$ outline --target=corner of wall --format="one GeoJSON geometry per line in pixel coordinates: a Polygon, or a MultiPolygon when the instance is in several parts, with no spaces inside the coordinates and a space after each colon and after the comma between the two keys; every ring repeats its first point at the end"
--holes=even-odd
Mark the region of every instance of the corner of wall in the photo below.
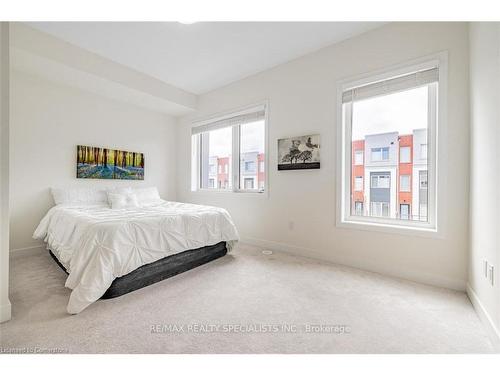
{"type": "Polygon", "coordinates": [[[469,182],[469,214],[468,275],[467,294],[479,317],[487,331],[496,350],[500,351],[500,320],[498,285],[489,282],[482,274],[483,259],[496,264],[500,258],[498,247],[498,232],[495,225],[500,202],[495,194],[498,184],[494,179],[484,178],[495,174],[498,157],[497,144],[500,139],[497,126],[500,113],[497,106],[497,101],[500,91],[500,83],[498,79],[500,50],[498,42],[500,41],[500,23],[473,22],[468,24],[469,38],[469,105],[470,109],[469,124],[470,137],[469,182]],[[497,77],[496,86],[493,78],[497,77]]]}
{"type": "Polygon", "coordinates": [[[486,329],[494,347],[498,351],[500,351],[500,329],[495,325],[494,321],[490,315],[481,302],[479,298],[469,283],[467,283],[467,287],[466,291],[469,298],[475,310],[486,329]]]}
{"type": "Polygon", "coordinates": [[[0,322],[10,320],[11,316],[11,304],[9,298],[9,191],[9,86],[9,22],[0,22],[0,322]]]}

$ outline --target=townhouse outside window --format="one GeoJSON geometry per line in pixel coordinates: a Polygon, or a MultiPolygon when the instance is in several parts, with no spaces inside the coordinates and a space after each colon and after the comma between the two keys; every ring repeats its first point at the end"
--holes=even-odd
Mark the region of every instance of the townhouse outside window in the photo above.
{"type": "Polygon", "coordinates": [[[266,159],[266,105],[260,105],[215,119],[194,123],[192,128],[191,189],[195,191],[214,191],[263,193],[266,189],[267,181],[265,170],[266,159]]]}
{"type": "Polygon", "coordinates": [[[339,219],[340,223],[397,227],[436,230],[436,164],[437,125],[439,78],[439,61],[433,61],[414,67],[408,67],[394,74],[384,73],[382,77],[364,78],[360,81],[343,83],[341,92],[342,110],[340,167],[339,219]]]}

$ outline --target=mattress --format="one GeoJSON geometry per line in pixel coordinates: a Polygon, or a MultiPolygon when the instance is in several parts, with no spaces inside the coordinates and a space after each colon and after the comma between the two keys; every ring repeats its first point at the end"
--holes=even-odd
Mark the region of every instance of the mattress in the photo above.
{"type": "Polygon", "coordinates": [[[106,204],[96,205],[58,205],[50,209],[35,231],[34,238],[43,240],[69,273],[65,285],[72,290],[66,310],[72,314],[78,313],[103,296],[111,286],[115,279],[119,279],[144,266],[176,254],[190,250],[213,246],[225,241],[226,248],[229,252],[240,237],[228,212],[222,208],[165,201],[160,201],[147,206],[124,209],[111,209],[106,204]]]}
{"type": "MultiPolygon", "coordinates": [[[[224,256],[227,253],[226,242],[221,242],[215,245],[203,247],[198,249],[189,250],[163,258],[152,263],[144,265],[124,276],[115,279],[111,285],[100,299],[109,299],[121,296],[123,295],[161,281],[192,269],[224,256]]],[[[62,270],[68,274],[68,272],[53,252],[49,250],[50,254],[56,263],[60,266],[62,270]]]]}

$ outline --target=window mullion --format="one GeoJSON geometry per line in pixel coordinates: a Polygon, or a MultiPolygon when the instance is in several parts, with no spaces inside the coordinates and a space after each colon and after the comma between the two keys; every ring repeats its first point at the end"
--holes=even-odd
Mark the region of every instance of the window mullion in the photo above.
{"type": "Polygon", "coordinates": [[[345,103],[346,108],[345,117],[345,122],[343,142],[346,148],[344,156],[345,157],[344,164],[346,178],[343,185],[344,204],[343,210],[345,217],[350,216],[351,212],[351,206],[352,194],[351,190],[352,172],[351,160],[352,156],[352,143],[350,142],[352,131],[352,123],[353,119],[352,114],[352,109],[353,101],[345,103]]]}
{"type": "Polygon", "coordinates": [[[240,183],[239,179],[240,173],[240,128],[241,124],[232,126],[232,168],[233,188],[233,192],[240,191],[240,183]]]}
{"type": "Polygon", "coordinates": [[[427,187],[427,211],[428,221],[435,226],[437,213],[436,196],[435,190],[437,185],[436,173],[437,165],[437,95],[437,83],[433,83],[428,86],[428,114],[427,155],[427,168],[428,172],[427,180],[428,178],[427,187]]]}
{"type": "Polygon", "coordinates": [[[202,189],[202,165],[203,167],[202,160],[202,134],[198,134],[200,135],[197,135],[198,139],[197,145],[198,159],[197,173],[199,181],[198,184],[198,189],[202,189]]]}

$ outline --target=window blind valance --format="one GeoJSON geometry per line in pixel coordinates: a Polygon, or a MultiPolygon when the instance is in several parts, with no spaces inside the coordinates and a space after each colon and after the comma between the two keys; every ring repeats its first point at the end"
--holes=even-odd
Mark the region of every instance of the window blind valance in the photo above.
{"type": "Polygon", "coordinates": [[[429,69],[377,82],[361,86],[344,91],[342,95],[342,103],[365,99],[372,97],[389,94],[421,86],[439,81],[439,71],[437,67],[435,68],[429,69]]]}
{"type": "Polygon", "coordinates": [[[250,111],[246,111],[242,113],[236,114],[230,117],[218,119],[218,120],[204,122],[199,125],[194,124],[192,128],[192,135],[198,134],[219,129],[232,126],[240,125],[253,122],[259,121],[265,119],[265,107],[260,107],[250,111]]]}

